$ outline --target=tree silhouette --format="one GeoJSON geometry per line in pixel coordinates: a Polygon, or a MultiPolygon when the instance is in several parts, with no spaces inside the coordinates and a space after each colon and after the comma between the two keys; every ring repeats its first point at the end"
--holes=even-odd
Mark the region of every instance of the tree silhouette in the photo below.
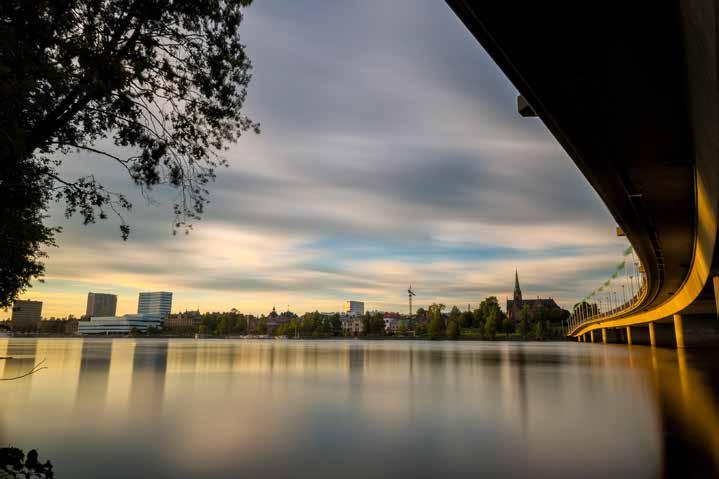
{"type": "Polygon", "coordinates": [[[5,448],[0,448],[0,477],[6,478],[19,479],[35,478],[38,479],[50,479],[54,477],[52,463],[48,460],[44,464],[39,461],[39,457],[37,452],[34,448],[28,452],[26,457],[22,450],[14,447],[9,447],[5,448]]]}
{"type": "Polygon", "coordinates": [[[487,339],[494,340],[496,336],[497,328],[498,330],[497,318],[497,314],[495,311],[491,311],[486,319],[484,326],[484,335],[487,339]]]}
{"type": "Polygon", "coordinates": [[[149,198],[151,188],[164,184],[176,190],[174,229],[188,231],[203,212],[217,168],[227,164],[218,154],[247,130],[259,131],[259,126],[242,113],[252,68],[238,33],[244,9],[252,0],[33,0],[5,0],[0,3],[0,219],[0,307],[8,307],[32,279],[43,276],[43,248],[53,244],[58,229],[45,225],[47,207],[52,200],[63,201],[67,217],[79,212],[86,225],[114,213],[119,219],[121,236],[126,239],[130,231],[122,213],[133,206],[124,194],[109,190],[90,172],[79,178],[66,178],[60,169],[65,154],[78,150],[115,165],[149,198]]]}
{"type": "Polygon", "coordinates": [[[461,329],[457,320],[451,320],[448,322],[447,331],[447,336],[453,339],[458,339],[461,334],[461,329]]]}
{"type": "Polygon", "coordinates": [[[444,322],[442,316],[442,310],[444,310],[445,306],[444,304],[438,304],[434,303],[428,307],[428,312],[430,319],[429,323],[427,327],[427,332],[430,339],[435,339],[442,335],[444,328],[444,322]]]}

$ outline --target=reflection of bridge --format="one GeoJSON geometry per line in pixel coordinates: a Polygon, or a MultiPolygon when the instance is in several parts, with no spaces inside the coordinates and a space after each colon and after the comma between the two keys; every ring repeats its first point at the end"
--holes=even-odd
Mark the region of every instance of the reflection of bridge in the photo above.
{"type": "Polygon", "coordinates": [[[537,115],[551,131],[598,193],[632,244],[646,273],[646,288],[641,297],[609,315],[584,319],[568,331],[582,341],[599,329],[605,341],[618,338],[630,341],[644,335],[651,344],[670,339],[681,347],[697,338],[691,335],[695,325],[717,331],[714,288],[719,288],[717,250],[717,216],[719,201],[719,65],[717,25],[719,14],[715,2],[689,0],[681,2],[624,2],[619,9],[597,3],[592,9],[584,2],[475,2],[468,0],[446,1],[520,91],[519,107],[522,115],[537,115]]]}

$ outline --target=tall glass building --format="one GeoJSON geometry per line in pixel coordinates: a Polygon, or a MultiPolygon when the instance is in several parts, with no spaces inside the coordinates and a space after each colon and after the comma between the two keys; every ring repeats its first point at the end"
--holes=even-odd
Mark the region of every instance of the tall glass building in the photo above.
{"type": "Polygon", "coordinates": [[[163,322],[171,312],[172,298],[172,292],[143,292],[139,293],[138,308],[138,313],[145,316],[158,318],[163,322]]]}
{"type": "Polygon", "coordinates": [[[355,316],[360,316],[364,315],[364,302],[347,300],[343,304],[343,311],[346,315],[354,317],[355,316]]]}

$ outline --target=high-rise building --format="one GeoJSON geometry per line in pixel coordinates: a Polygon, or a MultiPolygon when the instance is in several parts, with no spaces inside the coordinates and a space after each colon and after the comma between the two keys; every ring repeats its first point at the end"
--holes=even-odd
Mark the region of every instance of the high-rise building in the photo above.
{"type": "Polygon", "coordinates": [[[167,318],[171,311],[172,301],[172,292],[144,292],[139,293],[138,308],[138,313],[145,316],[156,317],[163,321],[167,318]]]}
{"type": "Polygon", "coordinates": [[[86,315],[87,318],[96,317],[103,317],[116,316],[117,296],[113,294],[98,293],[88,292],[86,315]]]}
{"type": "Polygon", "coordinates": [[[42,303],[41,301],[19,300],[13,303],[12,312],[12,319],[13,327],[23,329],[32,328],[38,325],[41,319],[42,303]]]}
{"type": "Polygon", "coordinates": [[[343,306],[343,312],[350,316],[359,316],[364,315],[364,303],[359,301],[351,301],[347,300],[349,301],[344,301],[343,306]]]}

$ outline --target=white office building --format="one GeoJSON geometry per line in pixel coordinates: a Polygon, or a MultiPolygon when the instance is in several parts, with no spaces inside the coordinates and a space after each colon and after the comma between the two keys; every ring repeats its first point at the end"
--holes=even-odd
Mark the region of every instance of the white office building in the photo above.
{"type": "Polygon", "coordinates": [[[163,322],[157,317],[152,316],[148,317],[138,314],[129,314],[131,315],[117,316],[93,317],[88,321],[78,321],[78,333],[82,335],[100,334],[104,335],[117,334],[128,334],[134,329],[140,332],[145,332],[151,327],[160,328],[163,322]]]}
{"type": "Polygon", "coordinates": [[[139,292],[138,307],[138,314],[148,317],[153,317],[158,319],[164,321],[171,312],[172,300],[172,292],[139,292]]]}
{"type": "Polygon", "coordinates": [[[364,303],[359,301],[354,301],[348,300],[343,302],[343,313],[348,316],[353,317],[360,316],[364,315],[364,303]]]}

